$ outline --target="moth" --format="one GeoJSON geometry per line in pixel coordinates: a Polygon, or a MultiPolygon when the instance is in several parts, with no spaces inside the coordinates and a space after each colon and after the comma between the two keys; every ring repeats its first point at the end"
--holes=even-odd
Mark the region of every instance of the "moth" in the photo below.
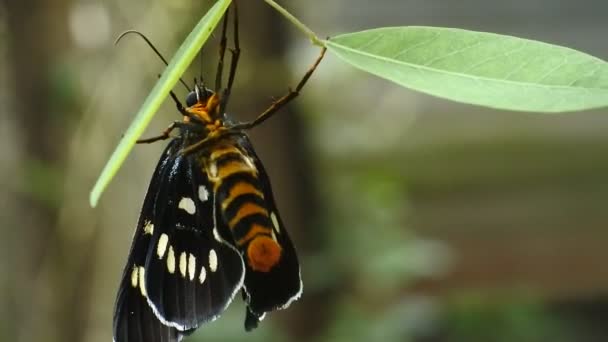
{"type": "Polygon", "coordinates": [[[187,94],[184,107],[172,91],[172,97],[183,119],[174,122],[159,136],[137,142],[148,143],[171,138],[154,171],[143,205],[117,295],[113,324],[114,342],[157,341],[179,341],[206,322],[212,321],[221,315],[240,290],[247,305],[245,327],[248,331],[256,328],[267,312],[285,308],[302,294],[302,284],[297,253],[278,212],[268,176],[249,139],[246,132],[272,116],[284,105],[297,96],[324,56],[325,48],[296,87],[271,104],[269,108],[251,122],[234,123],[225,113],[240,55],[236,7],[234,7],[234,44],[227,86],[221,89],[228,14],[224,17],[215,90],[210,90],[200,81],[195,80],[194,89],[187,94]],[[170,137],[174,130],[180,131],[175,137],[170,137]]]}

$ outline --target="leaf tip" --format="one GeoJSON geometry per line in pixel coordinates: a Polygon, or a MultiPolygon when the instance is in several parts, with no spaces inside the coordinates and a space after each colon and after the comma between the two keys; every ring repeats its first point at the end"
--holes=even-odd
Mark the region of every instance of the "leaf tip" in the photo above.
{"type": "Polygon", "coordinates": [[[99,198],[99,193],[95,190],[97,189],[93,189],[90,193],[89,198],[89,203],[91,207],[91,208],[95,208],[97,206],[99,198]]]}

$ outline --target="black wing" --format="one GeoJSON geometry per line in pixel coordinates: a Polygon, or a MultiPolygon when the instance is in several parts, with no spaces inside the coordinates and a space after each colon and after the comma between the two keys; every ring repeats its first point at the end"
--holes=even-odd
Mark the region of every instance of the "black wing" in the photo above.
{"type": "Polygon", "coordinates": [[[182,330],[192,330],[202,323],[214,319],[223,312],[243,283],[244,271],[243,261],[238,251],[223,238],[228,228],[214,219],[214,197],[211,185],[197,154],[182,156],[179,152],[182,146],[180,142],[171,152],[175,155],[159,187],[155,210],[151,219],[155,226],[160,228],[155,231],[146,261],[146,284],[149,302],[157,315],[166,324],[182,330]]]}
{"type": "Polygon", "coordinates": [[[269,179],[260,160],[256,154],[247,136],[243,135],[239,138],[239,143],[253,160],[258,171],[258,178],[272,223],[272,227],[276,240],[281,247],[282,251],[279,263],[268,272],[259,272],[249,268],[249,263],[245,261],[246,273],[244,285],[244,297],[247,303],[247,310],[245,322],[245,329],[249,331],[257,327],[258,323],[263,319],[266,313],[274,310],[287,308],[291,302],[298,299],[302,292],[302,284],[299,263],[295,248],[281,219],[274,199],[269,179]]]}
{"type": "Polygon", "coordinates": [[[228,227],[215,220],[213,191],[196,154],[184,156],[179,153],[182,146],[182,138],[175,138],[167,147],[156,169],[146,197],[119,292],[114,319],[115,341],[176,341],[203,323],[214,319],[222,313],[242,285],[244,276],[244,268],[241,256],[233,246],[225,241],[228,227]]]}

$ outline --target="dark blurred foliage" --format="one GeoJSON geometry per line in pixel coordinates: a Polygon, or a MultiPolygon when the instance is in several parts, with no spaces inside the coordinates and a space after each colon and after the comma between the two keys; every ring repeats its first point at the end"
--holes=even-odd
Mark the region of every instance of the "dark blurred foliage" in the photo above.
{"type": "MultiPolygon", "coordinates": [[[[305,295],[287,310],[271,314],[252,334],[243,331],[244,307],[237,299],[219,320],[200,329],[189,341],[608,341],[608,274],[603,263],[608,256],[608,163],[604,161],[608,147],[606,111],[552,115],[502,112],[448,102],[418,94],[354,70],[328,55],[298,99],[251,136],[271,178],[282,216],[301,254],[305,295]]],[[[110,154],[164,66],[139,38],[128,37],[115,47],[112,39],[127,28],[144,31],[169,58],[212,1],[4,0],[0,4],[0,276],[0,341],[110,341],[114,297],[148,180],[164,143],[136,147],[95,210],[88,207],[88,192],[110,154]]],[[[409,25],[449,26],[508,34],[569,46],[606,59],[607,3],[601,0],[465,1],[390,0],[378,1],[283,1],[282,3],[322,36],[380,26],[409,25]]],[[[252,118],[296,82],[319,52],[262,1],[240,1],[243,54],[229,111],[240,120],[252,118]]],[[[217,41],[208,43],[184,79],[189,83],[196,76],[214,77],[217,41]]],[[[154,135],[179,116],[168,99],[145,135],[154,135]]]]}

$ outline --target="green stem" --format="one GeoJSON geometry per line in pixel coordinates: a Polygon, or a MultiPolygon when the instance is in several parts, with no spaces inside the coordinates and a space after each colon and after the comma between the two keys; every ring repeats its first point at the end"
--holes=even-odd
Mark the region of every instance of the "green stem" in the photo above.
{"type": "Polygon", "coordinates": [[[268,4],[280,13],[293,24],[309,38],[313,44],[319,46],[324,47],[325,45],[324,41],[318,38],[313,31],[306,26],[290,13],[274,1],[272,0],[263,0],[268,4]]]}

